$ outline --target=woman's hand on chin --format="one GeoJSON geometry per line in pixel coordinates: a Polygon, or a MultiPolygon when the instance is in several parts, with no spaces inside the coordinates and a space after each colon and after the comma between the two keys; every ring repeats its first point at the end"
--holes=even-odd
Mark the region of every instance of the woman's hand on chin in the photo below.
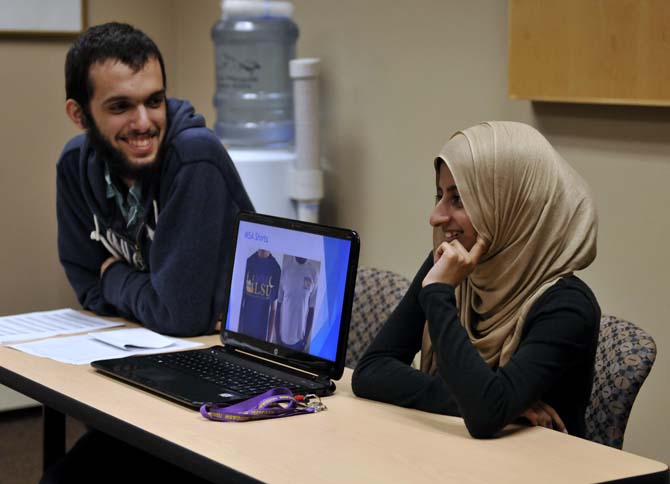
{"type": "Polygon", "coordinates": [[[454,240],[450,242],[443,242],[434,250],[434,265],[423,280],[422,287],[426,286],[433,283],[444,283],[456,287],[473,271],[489,247],[482,237],[478,236],[476,241],[472,248],[468,252],[458,240],[454,240]]]}

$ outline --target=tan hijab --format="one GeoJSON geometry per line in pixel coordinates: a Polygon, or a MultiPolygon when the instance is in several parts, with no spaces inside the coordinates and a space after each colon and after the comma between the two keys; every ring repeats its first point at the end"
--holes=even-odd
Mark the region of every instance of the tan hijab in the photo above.
{"type": "MultiPolygon", "coordinates": [[[[565,161],[539,132],[527,125],[514,122],[487,122],[456,133],[446,144],[435,161],[436,168],[443,160],[450,169],[467,213],[477,233],[489,243],[488,251],[473,272],[455,291],[461,323],[468,333],[470,340],[488,364],[493,368],[505,365],[518,347],[527,313],[536,299],[563,276],[588,266],[596,257],[597,219],[596,210],[587,184],[565,161]]],[[[438,371],[426,325],[422,347],[421,370],[432,374],[438,371]]]]}

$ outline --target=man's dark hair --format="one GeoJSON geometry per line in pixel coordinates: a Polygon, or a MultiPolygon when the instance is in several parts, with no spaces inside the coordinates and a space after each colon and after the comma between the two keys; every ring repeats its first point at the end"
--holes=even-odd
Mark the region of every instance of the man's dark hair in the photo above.
{"type": "Polygon", "coordinates": [[[163,58],[156,44],[144,33],[128,24],[111,22],[91,27],[78,37],[67,53],[65,67],[66,93],[66,99],[73,99],[88,113],[89,103],[93,93],[93,86],[90,79],[89,73],[91,65],[111,59],[115,59],[130,67],[135,73],[143,68],[150,59],[157,59],[161,66],[163,85],[166,86],[166,76],[163,58]]]}

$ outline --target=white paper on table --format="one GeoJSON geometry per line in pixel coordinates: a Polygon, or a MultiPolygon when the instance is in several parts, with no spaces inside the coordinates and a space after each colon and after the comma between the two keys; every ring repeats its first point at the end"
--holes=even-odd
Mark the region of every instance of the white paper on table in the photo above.
{"type": "Polygon", "coordinates": [[[82,313],[69,308],[59,310],[36,312],[0,317],[0,344],[55,336],[59,335],[79,333],[123,325],[123,322],[114,322],[82,313]]]}
{"type": "MultiPolygon", "coordinates": [[[[96,339],[89,335],[80,335],[48,339],[32,342],[9,345],[7,346],[36,356],[50,358],[60,362],[74,364],[87,364],[96,360],[119,358],[133,355],[159,353],[163,352],[164,348],[121,349],[96,339]]],[[[202,343],[173,338],[169,338],[173,340],[170,349],[188,349],[202,345],[202,343]]]]}
{"type": "Polygon", "coordinates": [[[92,338],[114,346],[123,350],[131,350],[135,348],[156,349],[166,348],[174,344],[178,340],[158,334],[145,328],[129,328],[117,330],[95,333],[88,333],[92,338]]]}

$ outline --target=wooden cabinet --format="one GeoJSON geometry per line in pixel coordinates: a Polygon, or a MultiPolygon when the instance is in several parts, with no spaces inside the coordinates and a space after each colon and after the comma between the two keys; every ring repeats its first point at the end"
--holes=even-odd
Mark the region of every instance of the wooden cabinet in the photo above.
{"type": "Polygon", "coordinates": [[[509,0],[509,63],[508,96],[513,99],[526,99],[542,101],[670,106],[670,0],[509,0]]]}

